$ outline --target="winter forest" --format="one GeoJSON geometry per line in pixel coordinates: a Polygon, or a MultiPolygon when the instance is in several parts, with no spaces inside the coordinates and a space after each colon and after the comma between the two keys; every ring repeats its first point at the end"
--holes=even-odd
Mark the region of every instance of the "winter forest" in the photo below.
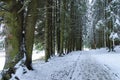
{"type": "Polygon", "coordinates": [[[120,58],[120,0],[0,0],[0,80],[120,80],[120,62],[119,64],[120,58]]]}

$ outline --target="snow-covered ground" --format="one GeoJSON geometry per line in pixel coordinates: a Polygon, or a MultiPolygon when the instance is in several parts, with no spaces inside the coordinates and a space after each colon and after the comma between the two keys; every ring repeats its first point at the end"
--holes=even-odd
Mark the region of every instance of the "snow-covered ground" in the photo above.
{"type": "Polygon", "coordinates": [[[44,61],[40,60],[35,61],[33,62],[33,66],[34,70],[33,71],[29,71],[25,74],[20,75],[17,77],[21,80],[120,80],[120,62],[119,64],[120,58],[120,48],[119,46],[115,48],[116,52],[107,52],[107,50],[105,48],[93,50],[87,51],[75,51],[68,54],[63,57],[57,57],[57,56],[50,59],[49,62],[45,63],[44,61]]]}
{"type": "Polygon", "coordinates": [[[5,54],[4,50],[0,50],[0,70],[2,70],[4,66],[5,60],[5,54]]]}
{"type": "Polygon", "coordinates": [[[43,58],[45,55],[45,51],[43,50],[44,51],[33,50],[32,60],[35,61],[33,60],[38,60],[43,58]]]}
{"type": "MultiPolygon", "coordinates": [[[[44,51],[40,51],[34,50],[33,52],[32,59],[33,61],[36,60],[43,58],[45,54],[44,55],[44,51]]],[[[5,51],[4,50],[0,50],[0,71],[3,69],[5,61],[5,51]]]]}
{"type": "Polygon", "coordinates": [[[25,74],[20,77],[21,80],[120,80],[120,62],[119,64],[120,58],[120,48],[118,47],[115,48],[116,52],[107,52],[106,49],[99,49],[87,51],[78,51],[72,52],[69,54],[63,57],[55,57],[50,60],[46,63],[43,61],[35,61],[33,64],[34,70],[29,72],[25,74]]]}

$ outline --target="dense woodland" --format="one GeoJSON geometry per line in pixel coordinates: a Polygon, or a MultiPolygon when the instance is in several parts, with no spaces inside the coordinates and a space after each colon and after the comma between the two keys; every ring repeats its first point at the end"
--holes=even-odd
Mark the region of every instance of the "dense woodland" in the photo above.
{"type": "Polygon", "coordinates": [[[2,80],[7,80],[10,78],[12,73],[15,73],[16,68],[14,67],[22,58],[26,57],[25,62],[24,60],[21,64],[22,66],[26,66],[29,70],[33,70],[32,65],[32,57],[33,43],[37,49],[45,49],[45,61],[47,62],[49,58],[50,58],[55,55],[55,51],[60,56],[67,54],[72,51],[81,50],[85,48],[96,49],[96,48],[107,47],[110,51],[115,45],[119,45],[120,25],[120,0],[92,0],[91,2],[88,0],[0,0],[0,25],[5,24],[4,28],[3,33],[0,33],[0,35],[5,35],[5,42],[6,60],[3,72],[2,71],[2,76],[3,76],[2,80]],[[118,37],[113,37],[114,33],[118,35],[118,37]]]}

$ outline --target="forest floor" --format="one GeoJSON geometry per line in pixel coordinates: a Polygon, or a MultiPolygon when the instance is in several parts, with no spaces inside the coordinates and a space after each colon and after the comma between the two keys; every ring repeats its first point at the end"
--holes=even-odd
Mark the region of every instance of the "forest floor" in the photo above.
{"type": "MultiPolygon", "coordinates": [[[[69,54],[62,57],[58,57],[58,56],[53,57],[48,61],[50,62],[45,63],[45,62],[41,60],[37,60],[33,61],[33,66],[34,70],[33,71],[29,71],[25,74],[19,74],[17,75],[20,80],[120,80],[120,62],[119,64],[120,58],[120,47],[118,46],[115,48],[116,52],[108,52],[105,48],[93,50],[85,51],[76,51],[69,53],[69,54]]],[[[39,54],[38,52],[37,54],[39,54]]],[[[12,80],[14,80],[13,78],[12,80]]]]}

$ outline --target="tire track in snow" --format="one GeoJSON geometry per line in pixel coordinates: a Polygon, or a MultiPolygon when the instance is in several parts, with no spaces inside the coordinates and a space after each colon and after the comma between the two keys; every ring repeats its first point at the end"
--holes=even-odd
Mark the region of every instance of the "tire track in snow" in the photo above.
{"type": "Polygon", "coordinates": [[[78,63],[80,55],[82,54],[80,52],[77,58],[74,63],[70,66],[65,67],[64,69],[58,72],[55,72],[55,73],[51,75],[51,80],[71,80],[74,72],[75,72],[76,67],[78,63]]]}
{"type": "Polygon", "coordinates": [[[81,55],[80,53],[78,57],[73,65],[73,66],[69,74],[68,79],[71,80],[72,80],[73,74],[74,74],[77,67],[78,61],[79,63],[80,55],[81,55]]]}
{"type": "Polygon", "coordinates": [[[63,70],[56,72],[53,74],[52,75],[52,80],[117,80],[115,75],[114,75],[108,70],[103,66],[100,64],[88,54],[79,54],[78,57],[74,63],[70,66],[65,67],[63,70]]]}
{"type": "MultiPolygon", "coordinates": [[[[86,58],[84,60],[80,61],[79,65],[81,68],[80,73],[81,71],[82,76],[82,80],[115,80],[113,79],[112,79],[108,71],[105,70],[103,66],[102,66],[96,62],[94,62],[96,61],[88,57],[86,57],[85,56],[86,56],[88,55],[83,56],[85,57],[86,58]]],[[[76,80],[77,80],[77,79],[76,78],[76,80]]]]}
{"type": "Polygon", "coordinates": [[[103,66],[93,59],[92,58],[91,56],[87,54],[88,55],[82,55],[80,56],[84,59],[78,61],[77,68],[74,74],[72,79],[70,80],[116,80],[116,79],[115,75],[111,74],[110,71],[109,71],[103,66]]]}

